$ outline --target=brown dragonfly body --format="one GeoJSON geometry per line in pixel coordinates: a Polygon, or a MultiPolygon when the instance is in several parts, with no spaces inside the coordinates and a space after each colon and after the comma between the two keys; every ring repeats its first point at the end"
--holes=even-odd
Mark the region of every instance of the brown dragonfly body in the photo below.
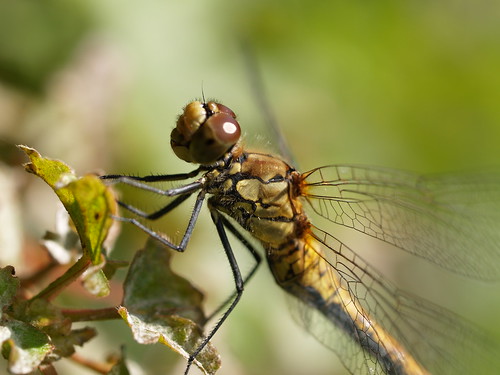
{"type": "Polygon", "coordinates": [[[243,285],[253,274],[260,260],[258,252],[242,233],[246,232],[262,245],[269,266],[278,285],[297,299],[302,324],[323,343],[335,351],[351,374],[375,374],[410,375],[471,373],[474,369],[472,362],[482,350],[481,336],[476,329],[454,314],[418,297],[400,290],[346,245],[331,234],[315,226],[306,213],[306,209],[331,223],[345,226],[373,237],[456,272],[480,278],[498,274],[499,254],[496,230],[486,231],[477,216],[483,214],[483,203],[492,198],[499,200],[500,182],[494,177],[488,182],[477,176],[423,177],[409,173],[380,169],[346,166],[327,166],[300,173],[276,156],[246,151],[241,145],[239,124],[233,111],[220,103],[195,101],[186,106],[171,135],[171,145],[178,158],[201,165],[195,170],[184,174],[137,177],[110,175],[102,178],[125,183],[175,199],[156,213],[147,214],[132,206],[119,202],[124,208],[141,217],[153,220],[164,215],[179,205],[194,193],[198,193],[194,209],[185,234],[178,245],[161,234],[151,230],[135,218],[119,218],[134,224],[171,248],[181,252],[185,250],[204,200],[208,196],[208,206],[233,272],[236,288],[234,299],[204,342],[190,357],[186,371],[237,304],[243,292],[243,285]],[[255,267],[247,277],[242,277],[225,230],[230,232],[247,247],[257,261],[255,267]],[[158,181],[177,181],[199,176],[195,181],[175,189],[160,190],[145,183],[158,181]],[[485,254],[479,262],[469,250],[483,241],[485,254]],[[463,205],[463,199],[475,198],[463,205]]]}

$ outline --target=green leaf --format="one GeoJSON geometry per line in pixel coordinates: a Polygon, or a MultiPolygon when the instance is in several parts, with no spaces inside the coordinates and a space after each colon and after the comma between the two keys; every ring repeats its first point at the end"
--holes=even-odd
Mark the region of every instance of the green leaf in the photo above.
{"type": "Polygon", "coordinates": [[[61,357],[66,357],[74,353],[74,345],[82,345],[96,335],[95,329],[87,327],[75,330],[71,330],[72,321],[63,315],[61,310],[44,299],[36,298],[28,301],[15,301],[10,307],[8,312],[0,322],[0,342],[4,343],[5,355],[9,360],[9,367],[11,372],[20,374],[33,371],[44,360],[54,361],[61,357]],[[47,354],[51,354],[50,359],[45,358],[47,354]]]}
{"type": "Polygon", "coordinates": [[[55,192],[68,212],[79,235],[84,255],[88,256],[95,265],[101,261],[101,248],[112,222],[110,215],[116,214],[116,202],[111,191],[97,176],[89,175],[78,178],[69,166],[60,161],[44,158],[35,150],[29,147],[20,145],[19,148],[25,152],[31,161],[24,165],[26,170],[42,178],[55,192]]]}
{"type": "Polygon", "coordinates": [[[84,253],[88,253],[94,264],[98,264],[100,261],[101,248],[111,226],[113,221],[110,215],[116,214],[116,201],[111,191],[97,176],[91,175],[87,175],[57,190],[56,193],[71,196],[75,200],[71,199],[68,203],[63,202],[71,217],[79,235],[84,253]]]}
{"type": "Polygon", "coordinates": [[[47,335],[43,332],[31,324],[17,319],[16,313],[19,313],[29,320],[31,319],[25,316],[27,304],[24,300],[20,302],[14,298],[19,290],[20,284],[19,280],[13,275],[14,268],[10,266],[0,269],[0,309],[7,312],[2,314],[0,321],[0,343],[4,357],[8,358],[9,365],[9,369],[12,373],[19,374],[23,374],[31,372],[39,365],[48,353],[52,352],[53,348],[47,335]]]}
{"type": "MultiPolygon", "coordinates": [[[[136,341],[143,344],[150,344],[159,342],[167,346],[187,359],[199,346],[204,339],[202,327],[205,322],[205,318],[201,308],[203,297],[201,293],[191,285],[188,281],[172,272],[170,266],[172,251],[150,238],[144,249],[137,252],[131,265],[124,286],[124,294],[123,305],[118,312],[131,328],[136,341]]],[[[214,347],[209,343],[197,357],[194,363],[206,374],[214,374],[220,366],[220,358],[214,347]]]]}
{"type": "Polygon", "coordinates": [[[47,335],[29,324],[16,320],[5,319],[0,328],[0,341],[3,345],[3,353],[7,352],[9,367],[9,371],[15,374],[26,374],[31,372],[37,368],[44,359],[53,349],[53,347],[47,335]]]}
{"type": "Polygon", "coordinates": [[[109,286],[103,270],[104,264],[101,255],[102,246],[112,222],[111,215],[116,212],[116,204],[113,194],[96,176],[90,175],[78,178],[67,165],[59,161],[44,158],[35,150],[25,146],[18,146],[30,157],[30,163],[25,164],[26,170],[39,176],[54,190],[66,209],[79,236],[83,251],[83,256],[61,276],[52,282],[36,296],[28,300],[14,298],[20,286],[19,282],[13,275],[13,267],[0,268],[0,304],[3,314],[0,321],[0,339],[2,346],[2,353],[9,361],[9,371],[18,374],[32,373],[43,361],[53,361],[62,356],[68,356],[74,353],[74,345],[81,345],[95,336],[96,332],[91,328],[71,329],[71,320],[63,314],[60,309],[50,304],[50,299],[85,271],[92,262],[94,266],[89,269],[84,283],[98,295],[109,293],[109,286]]]}

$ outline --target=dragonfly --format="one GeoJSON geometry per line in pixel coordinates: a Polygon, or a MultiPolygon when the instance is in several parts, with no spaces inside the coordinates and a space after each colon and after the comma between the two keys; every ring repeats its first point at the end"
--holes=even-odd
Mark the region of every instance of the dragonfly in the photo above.
{"type": "Polygon", "coordinates": [[[301,173],[277,155],[248,151],[243,145],[240,125],[234,112],[222,103],[202,100],[191,101],[184,109],[171,133],[171,146],[177,157],[198,167],[187,173],[148,176],[108,175],[100,177],[113,183],[122,183],[170,198],[168,204],[150,214],[119,200],[120,205],[133,215],[117,219],[131,223],[170,248],[179,252],[185,251],[205,200],[230,265],[235,282],[235,292],[221,318],[187,360],[186,375],[196,357],[218,330],[240,301],[245,285],[261,263],[260,247],[264,250],[265,258],[277,284],[290,295],[298,305],[298,315],[303,325],[321,342],[333,350],[351,374],[421,375],[475,373],[473,365],[489,351],[488,340],[480,329],[448,310],[399,288],[354,250],[337,238],[330,228],[322,229],[313,223],[312,216],[322,218],[324,223],[340,225],[387,243],[453,272],[479,279],[494,278],[500,274],[500,251],[499,210],[490,209],[500,202],[500,178],[495,174],[479,172],[473,173],[423,176],[395,170],[348,165],[329,165],[301,173]],[[148,227],[143,220],[157,220],[173,210],[194,194],[196,198],[192,213],[180,242],[174,243],[167,236],[148,227]],[[247,275],[243,276],[228,238],[229,232],[247,248],[256,264],[247,275]],[[178,187],[164,190],[153,186],[153,182],[192,180],[178,187]]]}

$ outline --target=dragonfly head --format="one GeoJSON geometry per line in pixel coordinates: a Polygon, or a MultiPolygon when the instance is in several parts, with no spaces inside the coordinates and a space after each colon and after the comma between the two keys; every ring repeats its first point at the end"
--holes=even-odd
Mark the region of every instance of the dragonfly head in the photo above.
{"type": "Polygon", "coordinates": [[[176,125],[171,134],[171,146],[174,152],[179,158],[188,162],[206,165],[211,164],[222,158],[225,153],[238,142],[241,134],[241,130],[235,114],[232,110],[221,104],[211,101],[205,103],[198,101],[193,101],[185,107],[183,113],[179,117],[176,125]]]}

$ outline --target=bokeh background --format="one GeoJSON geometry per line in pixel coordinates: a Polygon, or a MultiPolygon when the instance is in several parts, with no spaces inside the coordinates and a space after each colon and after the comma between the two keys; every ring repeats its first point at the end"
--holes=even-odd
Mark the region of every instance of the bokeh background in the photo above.
{"type": "MultiPolygon", "coordinates": [[[[184,104],[202,95],[222,101],[238,114],[248,146],[273,149],[264,117],[256,103],[241,43],[247,41],[260,68],[268,101],[302,170],[333,163],[376,165],[430,173],[500,166],[500,3],[487,0],[470,2],[445,0],[431,1],[236,1],[152,0],[134,1],[0,0],[0,124],[2,192],[2,248],[23,250],[9,259],[4,252],[2,263],[13,262],[20,271],[30,262],[25,253],[49,229],[54,230],[56,202],[49,189],[18,166],[24,159],[12,144],[27,144],[74,167],[79,174],[98,171],[135,174],[178,173],[193,168],[175,158],[169,147],[169,133],[184,104]]],[[[345,374],[337,358],[292,322],[284,297],[264,266],[247,288],[241,303],[214,340],[224,360],[220,374],[345,374]]],[[[394,260],[393,279],[470,319],[500,338],[500,285],[464,279],[411,259],[394,260]]],[[[213,307],[232,290],[231,274],[207,214],[199,222],[187,252],[175,259],[174,268],[205,291],[207,303],[213,307]]],[[[161,345],[143,346],[134,343],[126,326],[119,322],[99,323],[100,336],[80,352],[97,361],[126,343],[128,357],[143,366],[143,374],[182,373],[185,361],[161,345]]],[[[112,256],[129,260],[146,239],[136,228],[124,227],[112,256]]],[[[190,212],[186,204],[163,223],[165,231],[181,232],[190,212]]],[[[57,367],[61,374],[92,373],[64,360],[57,367]]],[[[100,304],[119,303],[119,284],[114,296],[100,304]]],[[[250,269],[251,261],[242,254],[243,269],[250,269]]],[[[482,249],[472,249],[480,258],[482,249]]],[[[75,303],[62,297],[60,303],[75,303]]]]}

